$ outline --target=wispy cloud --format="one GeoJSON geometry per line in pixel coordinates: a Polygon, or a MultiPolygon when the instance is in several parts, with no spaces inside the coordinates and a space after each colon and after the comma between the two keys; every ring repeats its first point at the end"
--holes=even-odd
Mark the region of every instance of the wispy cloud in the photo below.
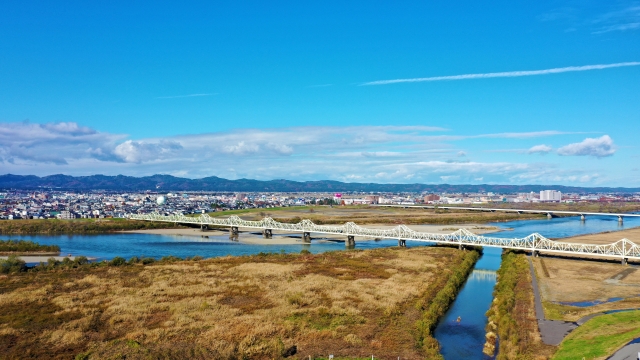
{"type": "Polygon", "coordinates": [[[613,68],[635,66],[639,66],[640,62],[621,62],[623,63],[603,64],[565,67],[539,70],[502,72],[470,74],[442,76],[419,78],[394,79],[390,80],[381,80],[363,83],[359,86],[384,85],[402,83],[424,82],[443,81],[458,80],[477,79],[530,76],[554,74],[569,72],[575,72],[606,69],[613,68]]]}
{"type": "Polygon", "coordinates": [[[596,34],[602,34],[617,31],[624,31],[640,29],[640,6],[636,5],[613,11],[603,14],[591,22],[595,25],[600,27],[595,30],[591,33],[596,34]]]}
{"type": "Polygon", "coordinates": [[[166,99],[181,98],[198,97],[213,96],[218,94],[216,93],[198,93],[194,94],[181,95],[173,96],[163,96],[155,97],[158,99],[166,99]]]}

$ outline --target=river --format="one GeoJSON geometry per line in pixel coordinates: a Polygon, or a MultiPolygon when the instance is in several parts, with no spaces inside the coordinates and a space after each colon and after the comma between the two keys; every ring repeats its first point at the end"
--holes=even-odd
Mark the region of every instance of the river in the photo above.
{"type": "MultiPolygon", "coordinates": [[[[55,244],[60,246],[62,254],[82,255],[107,260],[117,256],[128,258],[135,256],[147,256],[157,258],[170,255],[181,257],[202,256],[206,258],[230,255],[236,256],[256,254],[262,252],[279,252],[294,253],[306,249],[314,253],[346,249],[343,242],[323,242],[310,245],[264,245],[244,244],[230,241],[227,236],[210,236],[206,238],[125,233],[98,235],[60,235],[54,236],[32,235],[0,235],[0,239],[20,239],[31,240],[44,244],[55,244]]],[[[448,312],[436,328],[435,337],[440,342],[444,359],[488,359],[481,353],[485,339],[486,313],[492,300],[492,292],[496,281],[495,272],[500,266],[502,249],[486,248],[467,281],[448,312]],[[454,321],[461,316],[461,322],[454,321]]],[[[592,216],[582,223],[577,217],[559,218],[539,220],[525,220],[491,224],[508,230],[488,235],[502,238],[511,237],[524,237],[535,232],[549,238],[557,238],[622,229],[640,226],[640,218],[626,218],[624,224],[619,224],[616,217],[600,217],[592,216]]],[[[397,246],[397,240],[383,240],[379,241],[356,241],[356,249],[364,249],[397,246]]],[[[408,247],[430,245],[427,243],[407,242],[408,247]]]]}

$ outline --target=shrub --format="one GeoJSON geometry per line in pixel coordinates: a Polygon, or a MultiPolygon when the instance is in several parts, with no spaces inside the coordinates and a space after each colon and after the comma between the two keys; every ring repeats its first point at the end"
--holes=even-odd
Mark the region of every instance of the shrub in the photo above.
{"type": "Polygon", "coordinates": [[[26,271],[26,263],[21,259],[15,255],[11,255],[5,260],[0,260],[0,273],[5,273],[3,274],[22,272],[26,271]]]}
{"type": "Polygon", "coordinates": [[[126,260],[124,258],[117,256],[119,257],[114,257],[109,263],[110,266],[121,266],[126,264],[126,260]]]}
{"type": "Polygon", "coordinates": [[[130,258],[128,262],[130,264],[135,264],[140,263],[141,259],[138,257],[136,256],[134,256],[130,258]]]}
{"type": "Polygon", "coordinates": [[[198,261],[203,260],[203,257],[201,256],[195,256],[190,260],[194,261],[198,261]]]}
{"type": "Polygon", "coordinates": [[[151,264],[155,262],[156,261],[155,259],[150,257],[146,257],[146,258],[141,259],[142,264],[145,265],[151,264]]]}
{"type": "Polygon", "coordinates": [[[305,249],[304,249],[300,251],[300,254],[305,255],[309,255],[312,253],[309,250],[305,249]]]}

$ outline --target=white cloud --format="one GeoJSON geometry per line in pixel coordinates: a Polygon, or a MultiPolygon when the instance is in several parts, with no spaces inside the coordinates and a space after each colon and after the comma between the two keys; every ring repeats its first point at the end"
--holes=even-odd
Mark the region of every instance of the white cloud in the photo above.
{"type": "Polygon", "coordinates": [[[553,149],[552,147],[547,145],[541,144],[542,145],[537,145],[530,148],[527,152],[529,154],[546,154],[552,151],[553,149]]]}
{"type": "Polygon", "coordinates": [[[587,138],[579,143],[575,143],[564,146],[558,149],[557,154],[565,156],[591,156],[601,158],[611,156],[616,152],[616,147],[613,142],[613,141],[607,134],[599,138],[587,138]]]}
{"type": "Polygon", "coordinates": [[[161,160],[174,156],[177,152],[183,148],[178,142],[165,140],[161,140],[156,142],[136,141],[128,140],[115,147],[114,154],[125,162],[134,163],[138,163],[161,160]]]}
{"type": "Polygon", "coordinates": [[[554,168],[549,172],[550,164],[517,163],[491,160],[481,161],[464,161],[467,152],[458,150],[457,142],[473,139],[493,144],[500,138],[524,139],[565,134],[557,131],[464,135],[442,135],[434,133],[445,129],[426,126],[389,126],[305,127],[262,129],[244,129],[160,138],[128,139],[127,135],[105,133],[73,123],[32,124],[28,123],[0,124],[0,165],[2,172],[43,175],[58,173],[81,175],[100,173],[112,175],[123,174],[138,176],[165,173],[195,178],[213,175],[233,179],[238,178],[311,180],[330,179],[346,181],[440,183],[443,175],[450,182],[463,183],[484,182],[537,183],[560,176],[575,182],[589,172],[554,168]]]}
{"type": "Polygon", "coordinates": [[[368,82],[361,84],[362,86],[379,85],[384,85],[400,83],[426,82],[441,81],[476,79],[514,77],[518,77],[553,74],[569,72],[575,72],[606,69],[611,68],[634,66],[639,66],[640,62],[621,62],[623,63],[602,64],[556,68],[540,70],[518,71],[487,73],[469,74],[445,76],[428,77],[422,78],[413,78],[386,80],[381,80],[368,82]]]}

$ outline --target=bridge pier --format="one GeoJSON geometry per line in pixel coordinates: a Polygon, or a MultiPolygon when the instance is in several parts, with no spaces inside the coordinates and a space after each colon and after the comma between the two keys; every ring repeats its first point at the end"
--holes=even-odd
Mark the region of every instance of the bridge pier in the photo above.
{"type": "Polygon", "coordinates": [[[272,237],[272,229],[264,229],[263,232],[263,237],[267,239],[271,239],[272,237]]]}
{"type": "Polygon", "coordinates": [[[311,237],[310,232],[303,232],[303,234],[302,239],[303,243],[311,243],[311,237]]]}
{"type": "Polygon", "coordinates": [[[406,240],[399,239],[398,242],[398,246],[401,247],[406,247],[406,240]]]}
{"type": "Polygon", "coordinates": [[[582,214],[580,215],[580,219],[583,223],[586,219],[586,218],[584,214],[582,214]]]}
{"type": "Polygon", "coordinates": [[[548,219],[552,219],[553,217],[552,213],[550,211],[548,214],[547,212],[547,217],[548,219]]]}
{"type": "Polygon", "coordinates": [[[230,234],[238,236],[237,235],[239,234],[239,230],[238,227],[234,226],[232,226],[230,232],[230,234]]]}
{"type": "Polygon", "coordinates": [[[203,231],[204,232],[209,230],[208,225],[205,224],[201,224],[201,231],[203,231]]]}
{"type": "Polygon", "coordinates": [[[621,261],[622,266],[623,265],[627,265],[628,263],[628,259],[623,257],[621,261]]]}
{"type": "Polygon", "coordinates": [[[623,222],[623,216],[618,216],[618,223],[622,224],[623,222]]]}
{"type": "Polygon", "coordinates": [[[539,251],[535,250],[533,250],[532,253],[532,257],[539,257],[539,251]]]}
{"type": "Polygon", "coordinates": [[[351,235],[349,235],[348,234],[347,239],[345,243],[345,246],[351,248],[351,247],[355,247],[355,236],[351,235]]]}

